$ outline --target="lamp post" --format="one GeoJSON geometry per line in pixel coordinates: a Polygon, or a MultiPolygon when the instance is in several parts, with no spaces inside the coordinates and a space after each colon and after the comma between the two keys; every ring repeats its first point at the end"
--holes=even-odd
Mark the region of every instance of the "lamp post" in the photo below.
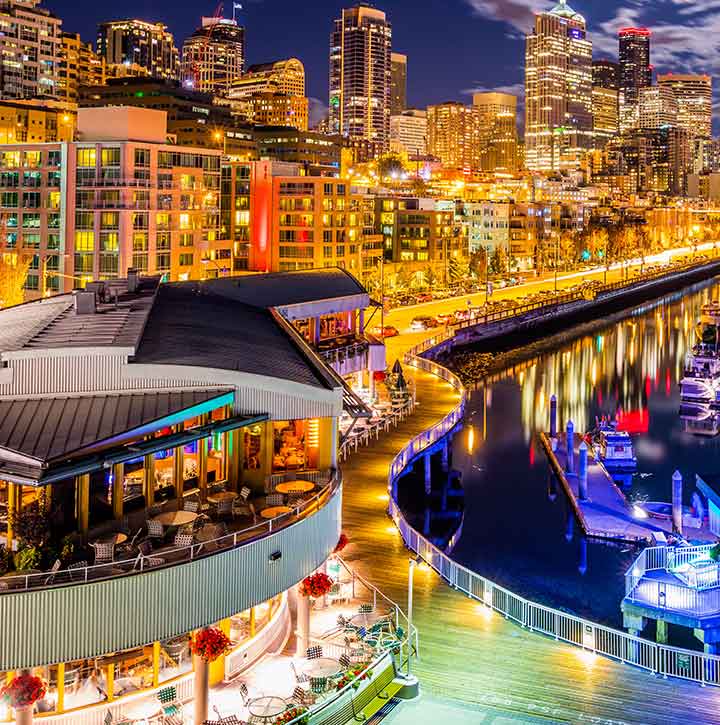
{"type": "Polygon", "coordinates": [[[407,615],[408,627],[408,655],[406,671],[406,676],[410,678],[411,674],[412,639],[413,637],[413,600],[414,578],[415,567],[422,561],[418,555],[409,559],[408,584],[408,611],[407,615]]]}
{"type": "Polygon", "coordinates": [[[211,263],[214,265],[220,274],[225,274],[229,273],[229,269],[226,267],[221,267],[217,262],[217,261],[209,256],[205,256],[201,258],[201,263],[206,266],[211,263]]]}

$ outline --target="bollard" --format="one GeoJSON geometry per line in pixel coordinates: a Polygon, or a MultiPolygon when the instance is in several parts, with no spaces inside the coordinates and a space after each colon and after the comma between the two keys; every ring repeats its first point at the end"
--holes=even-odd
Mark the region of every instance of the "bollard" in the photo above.
{"type": "Polygon", "coordinates": [[[682,535],[683,531],[683,507],[682,502],[683,492],[683,481],[681,473],[676,470],[672,477],[672,511],[673,531],[682,535]]]}
{"type": "Polygon", "coordinates": [[[552,438],[556,437],[557,433],[557,397],[554,395],[552,395],[550,401],[550,437],[552,438]]]}
{"type": "Polygon", "coordinates": [[[567,457],[566,470],[568,474],[574,474],[574,425],[572,421],[567,422],[566,439],[566,447],[567,457]]]}
{"type": "Polygon", "coordinates": [[[580,444],[579,451],[579,460],[578,481],[579,497],[581,501],[586,501],[588,498],[587,482],[588,468],[588,447],[585,441],[580,444]]]}

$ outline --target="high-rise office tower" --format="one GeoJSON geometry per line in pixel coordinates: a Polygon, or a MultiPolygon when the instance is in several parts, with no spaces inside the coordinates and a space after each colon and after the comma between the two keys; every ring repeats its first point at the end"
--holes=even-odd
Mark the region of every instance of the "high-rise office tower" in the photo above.
{"type": "Polygon", "coordinates": [[[601,59],[592,61],[593,86],[610,89],[619,90],[620,78],[620,67],[617,62],[606,59],[601,59]]]}
{"type": "Polygon", "coordinates": [[[145,69],[151,77],[169,80],[177,80],[179,76],[179,52],[174,43],[174,38],[165,25],[158,23],[151,23],[134,19],[103,22],[98,27],[97,49],[99,54],[105,58],[109,75],[115,75],[113,68],[117,66],[145,69]]]}
{"type": "Polygon", "coordinates": [[[418,157],[426,154],[427,144],[427,111],[414,109],[408,109],[397,115],[390,116],[390,140],[391,150],[400,153],[404,153],[411,157],[418,157]]]}
{"type": "Polygon", "coordinates": [[[592,104],[592,42],[587,38],[585,18],[568,6],[565,0],[561,0],[551,11],[536,14],[534,32],[526,37],[525,93],[526,97],[525,162],[529,170],[546,171],[577,167],[585,151],[591,147],[593,139],[592,104]]]}
{"type": "Polygon", "coordinates": [[[106,71],[104,58],[95,53],[90,44],[82,41],[79,34],[63,32],[61,36],[61,48],[59,70],[59,91],[58,96],[69,103],[78,103],[79,87],[83,85],[87,86],[102,85],[106,82],[106,71]]]}
{"type": "Polygon", "coordinates": [[[354,141],[372,142],[380,149],[387,148],[389,136],[391,71],[391,48],[392,30],[384,12],[365,5],[359,5],[352,8],[343,10],[341,18],[335,20],[330,42],[330,54],[329,125],[331,133],[339,133],[354,141]]]}
{"type": "Polygon", "coordinates": [[[393,52],[391,55],[391,97],[390,101],[391,115],[397,115],[402,113],[407,107],[407,55],[393,52]]]}
{"type": "Polygon", "coordinates": [[[481,148],[481,133],[480,114],[475,107],[456,102],[448,102],[428,107],[427,112],[428,144],[428,153],[440,159],[444,167],[469,173],[476,171],[480,168],[481,148]]]}
{"type": "Polygon", "coordinates": [[[658,86],[672,88],[677,104],[677,126],[686,130],[693,136],[710,138],[712,134],[712,78],[708,75],[693,75],[670,73],[658,76],[658,86]]]}
{"type": "Polygon", "coordinates": [[[517,97],[511,94],[496,92],[482,92],[473,94],[473,105],[479,113],[481,130],[481,170],[491,172],[499,171],[510,172],[516,170],[518,166],[517,107],[517,97]]]}
{"type": "Polygon", "coordinates": [[[59,97],[59,71],[61,36],[61,20],[40,6],[40,0],[2,0],[0,6],[0,98],[9,99],[37,98],[41,97],[53,99],[59,97]]]}
{"type": "Polygon", "coordinates": [[[678,105],[673,88],[666,86],[653,86],[640,89],[639,98],[639,128],[643,130],[655,130],[664,127],[678,127],[678,105]]]}
{"type": "Polygon", "coordinates": [[[199,28],[184,42],[182,52],[182,80],[185,85],[196,90],[226,97],[233,82],[242,76],[245,56],[245,30],[233,19],[210,17],[203,17],[199,28]]]}
{"type": "Polygon", "coordinates": [[[639,99],[640,89],[649,87],[652,83],[652,68],[650,64],[650,49],[651,31],[646,28],[627,27],[619,30],[619,60],[620,74],[619,78],[620,94],[620,127],[622,131],[630,130],[639,126],[639,99]]]}

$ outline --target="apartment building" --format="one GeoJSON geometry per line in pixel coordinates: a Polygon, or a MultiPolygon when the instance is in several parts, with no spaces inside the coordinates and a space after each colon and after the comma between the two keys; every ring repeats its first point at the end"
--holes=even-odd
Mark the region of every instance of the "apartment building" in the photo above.
{"type": "Polygon", "coordinates": [[[201,277],[211,244],[217,239],[219,229],[220,151],[167,145],[164,112],[132,108],[79,109],[77,142],[0,144],[0,205],[2,212],[0,249],[31,256],[31,267],[26,286],[30,297],[68,290],[91,281],[125,276],[129,268],[164,275],[167,279],[180,280],[201,277]]]}

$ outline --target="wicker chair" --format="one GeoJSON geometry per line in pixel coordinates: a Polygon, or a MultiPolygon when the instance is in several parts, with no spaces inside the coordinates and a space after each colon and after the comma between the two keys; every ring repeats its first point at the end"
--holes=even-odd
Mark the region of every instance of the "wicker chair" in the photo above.
{"type": "Polygon", "coordinates": [[[340,656],[340,657],[338,661],[342,668],[346,669],[350,668],[351,664],[351,660],[349,656],[345,653],[340,656]]]}
{"type": "Polygon", "coordinates": [[[310,677],[310,689],[313,694],[322,694],[326,692],[328,685],[328,678],[324,677],[310,677]]]}
{"type": "Polygon", "coordinates": [[[308,683],[310,678],[307,674],[303,673],[298,673],[297,669],[295,666],[294,662],[290,661],[290,666],[296,681],[296,683],[301,684],[308,683]]]}
{"type": "Polygon", "coordinates": [[[251,494],[251,490],[249,487],[245,486],[241,488],[240,494],[240,498],[245,502],[247,502],[251,494]]]}
{"type": "Polygon", "coordinates": [[[183,510],[188,512],[197,513],[200,509],[200,501],[193,499],[186,499],[183,504],[183,510]]]}
{"type": "Polygon", "coordinates": [[[165,533],[163,525],[158,521],[149,518],[146,522],[148,537],[152,539],[164,539],[165,533]]]}
{"type": "Polygon", "coordinates": [[[218,501],[215,507],[215,515],[219,517],[232,517],[233,513],[233,500],[229,499],[222,499],[218,501]]]}
{"type": "Polygon", "coordinates": [[[293,691],[291,698],[293,702],[301,706],[308,707],[312,705],[316,702],[316,698],[314,694],[306,690],[299,686],[296,686],[293,691]]]}
{"type": "Polygon", "coordinates": [[[94,564],[99,564],[110,563],[114,561],[115,543],[97,542],[90,545],[94,548],[94,564]]]}
{"type": "Polygon", "coordinates": [[[192,534],[182,533],[178,533],[174,539],[174,546],[177,548],[187,548],[192,547],[194,542],[194,538],[192,534]]]}
{"type": "Polygon", "coordinates": [[[271,494],[266,497],[266,507],[276,507],[284,505],[284,498],[282,494],[271,494]]]}
{"type": "Polygon", "coordinates": [[[306,649],[306,656],[309,660],[322,658],[323,654],[323,648],[318,645],[314,645],[306,649]]]}
{"type": "Polygon", "coordinates": [[[161,706],[163,715],[166,716],[174,716],[182,713],[182,706],[177,697],[177,689],[173,686],[168,686],[157,691],[156,696],[161,706]]]}

